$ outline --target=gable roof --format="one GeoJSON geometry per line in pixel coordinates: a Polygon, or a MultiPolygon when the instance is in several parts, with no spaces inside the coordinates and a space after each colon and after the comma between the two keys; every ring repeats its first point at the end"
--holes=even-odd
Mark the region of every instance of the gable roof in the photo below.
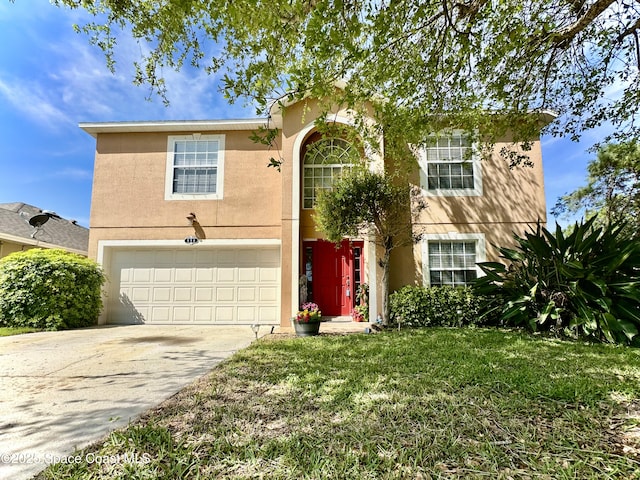
{"type": "Polygon", "coordinates": [[[42,209],[20,202],[0,204],[0,241],[4,240],[25,245],[40,246],[47,248],[61,248],[76,253],[87,255],[88,247],[89,229],[81,226],[72,221],[62,218],[51,212],[51,216],[46,223],[37,228],[29,224],[29,220],[36,215],[44,213],[42,209]]]}

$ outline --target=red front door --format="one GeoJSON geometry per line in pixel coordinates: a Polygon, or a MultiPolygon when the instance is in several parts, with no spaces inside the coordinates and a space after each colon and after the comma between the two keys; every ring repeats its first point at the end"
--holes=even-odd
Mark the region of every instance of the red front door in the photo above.
{"type": "Polygon", "coordinates": [[[363,270],[362,242],[344,240],[336,249],[336,245],[330,242],[320,240],[311,242],[304,242],[303,273],[307,274],[309,299],[319,305],[323,315],[331,316],[350,315],[353,308],[356,292],[362,279],[360,274],[363,270]]]}

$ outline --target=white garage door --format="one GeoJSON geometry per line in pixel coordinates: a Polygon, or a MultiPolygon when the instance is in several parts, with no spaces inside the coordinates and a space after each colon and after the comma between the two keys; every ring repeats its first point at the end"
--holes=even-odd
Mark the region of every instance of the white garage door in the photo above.
{"type": "Polygon", "coordinates": [[[200,247],[175,249],[124,249],[112,251],[110,277],[111,287],[108,299],[108,323],[164,323],[279,324],[280,270],[279,247],[219,247],[207,249],[200,247]]]}

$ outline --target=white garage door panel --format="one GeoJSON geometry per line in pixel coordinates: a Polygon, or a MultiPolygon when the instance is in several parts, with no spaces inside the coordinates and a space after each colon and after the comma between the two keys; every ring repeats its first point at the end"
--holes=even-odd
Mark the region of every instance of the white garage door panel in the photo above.
{"type": "Polygon", "coordinates": [[[212,249],[123,249],[113,251],[111,266],[111,292],[108,299],[108,323],[279,323],[279,298],[280,286],[279,247],[243,248],[219,248],[212,249]]]}

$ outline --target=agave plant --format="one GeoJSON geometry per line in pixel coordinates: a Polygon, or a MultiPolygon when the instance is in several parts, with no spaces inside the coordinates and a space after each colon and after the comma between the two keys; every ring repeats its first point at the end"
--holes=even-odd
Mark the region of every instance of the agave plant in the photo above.
{"type": "Polygon", "coordinates": [[[486,275],[477,280],[474,287],[476,293],[485,297],[485,317],[497,316],[503,325],[524,326],[532,330],[552,330],[573,336],[614,343],[640,344],[640,241],[624,233],[624,225],[620,224],[595,228],[593,219],[586,222],[578,222],[566,236],[558,224],[554,234],[540,225],[523,237],[514,234],[517,248],[497,248],[506,264],[489,262],[478,264],[486,275]]]}

